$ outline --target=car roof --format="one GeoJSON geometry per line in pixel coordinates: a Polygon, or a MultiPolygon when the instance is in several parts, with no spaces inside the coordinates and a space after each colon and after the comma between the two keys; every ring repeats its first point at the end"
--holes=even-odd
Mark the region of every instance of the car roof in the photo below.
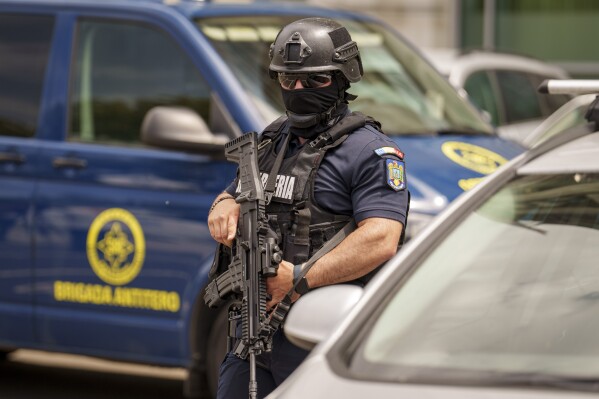
{"type": "Polygon", "coordinates": [[[552,131],[555,127],[566,124],[575,123],[579,121],[572,115],[578,111],[585,112],[595,99],[597,95],[591,94],[584,94],[582,95],[576,96],[551,114],[528,135],[523,139],[522,143],[525,147],[530,148],[537,145],[548,138],[550,133],[557,134],[558,132],[553,133],[552,131]]]}
{"type": "Polygon", "coordinates": [[[563,79],[559,80],[547,79],[537,88],[540,93],[552,95],[559,94],[573,95],[575,97],[561,107],[552,114],[527,137],[525,144],[533,149],[532,153],[541,154],[544,149],[550,150],[569,141],[573,141],[582,135],[593,133],[599,130],[599,79],[563,79]],[[579,112],[584,112],[584,118],[589,122],[585,125],[580,125],[580,118],[579,112]],[[563,130],[551,131],[559,127],[563,130]]]}
{"type": "Polygon", "coordinates": [[[557,79],[565,79],[569,76],[566,71],[559,67],[551,64],[531,57],[515,54],[476,50],[464,53],[456,49],[444,49],[424,48],[423,53],[431,62],[443,75],[447,76],[451,83],[459,87],[462,86],[467,76],[476,71],[481,70],[515,70],[538,74],[557,79]]]}
{"type": "Polygon", "coordinates": [[[518,174],[538,174],[545,173],[549,174],[558,173],[579,173],[599,172],[599,132],[595,132],[568,142],[544,153],[522,166],[518,170],[518,174]]]}

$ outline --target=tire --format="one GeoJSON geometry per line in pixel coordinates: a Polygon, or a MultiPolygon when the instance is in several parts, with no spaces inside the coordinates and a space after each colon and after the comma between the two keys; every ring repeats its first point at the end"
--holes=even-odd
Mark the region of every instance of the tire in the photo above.
{"type": "Polygon", "coordinates": [[[209,389],[213,397],[215,397],[218,385],[218,379],[220,366],[225,357],[227,349],[228,329],[228,306],[222,306],[219,310],[218,314],[215,318],[208,336],[206,351],[206,376],[209,389]]]}

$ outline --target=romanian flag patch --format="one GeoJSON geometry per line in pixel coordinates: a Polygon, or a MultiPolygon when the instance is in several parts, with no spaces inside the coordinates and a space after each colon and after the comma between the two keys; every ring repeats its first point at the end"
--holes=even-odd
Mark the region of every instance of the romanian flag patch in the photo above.
{"type": "Polygon", "coordinates": [[[394,155],[398,157],[401,160],[405,159],[404,158],[404,153],[400,150],[396,148],[388,146],[386,147],[382,147],[375,150],[374,151],[377,155],[382,156],[386,154],[390,155],[394,155]]]}

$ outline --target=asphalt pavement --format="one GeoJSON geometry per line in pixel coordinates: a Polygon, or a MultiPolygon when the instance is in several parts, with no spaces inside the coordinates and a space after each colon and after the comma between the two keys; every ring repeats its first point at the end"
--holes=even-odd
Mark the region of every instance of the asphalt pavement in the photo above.
{"type": "Polygon", "coordinates": [[[6,361],[0,362],[0,399],[7,399],[139,399],[183,399],[183,382],[186,377],[186,370],[182,369],[164,368],[94,359],[82,356],[55,354],[37,351],[19,350],[9,355],[6,361]]]}

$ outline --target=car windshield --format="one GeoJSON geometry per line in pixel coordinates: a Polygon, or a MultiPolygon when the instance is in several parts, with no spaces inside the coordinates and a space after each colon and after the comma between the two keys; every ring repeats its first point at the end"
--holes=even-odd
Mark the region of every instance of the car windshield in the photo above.
{"type": "MultiPolygon", "coordinates": [[[[412,49],[392,32],[380,25],[374,23],[354,20],[337,20],[348,29],[359,47],[365,76],[360,82],[353,84],[349,92],[359,97],[351,103],[351,109],[373,116],[381,122],[387,134],[427,134],[439,132],[492,133],[492,128],[482,120],[480,115],[462,99],[448,83],[412,49]]],[[[239,80],[257,107],[266,125],[285,112],[277,80],[270,79],[268,72],[270,46],[282,26],[301,18],[297,16],[246,16],[242,17],[211,18],[197,19],[196,23],[239,80]]]]}
{"type": "Polygon", "coordinates": [[[599,260],[599,174],[529,175],[515,178],[478,208],[474,210],[427,256],[409,278],[388,298],[376,320],[369,325],[351,359],[351,370],[374,378],[406,381],[463,380],[467,382],[486,378],[515,381],[522,377],[546,381],[546,377],[595,381],[599,379],[599,260]]]}

